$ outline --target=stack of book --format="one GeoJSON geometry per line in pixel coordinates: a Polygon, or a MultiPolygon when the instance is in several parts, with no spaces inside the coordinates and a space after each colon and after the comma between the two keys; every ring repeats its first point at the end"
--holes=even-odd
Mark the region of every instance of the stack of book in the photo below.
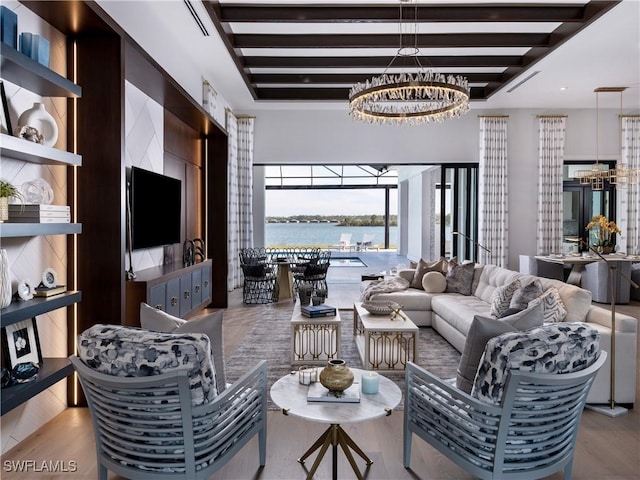
{"type": "Polygon", "coordinates": [[[66,286],[62,285],[56,285],[52,287],[39,286],[35,288],[34,295],[36,297],[49,297],[61,294],[67,291],[66,286]]]}
{"type": "Polygon", "coordinates": [[[24,223],[70,223],[71,219],[69,206],[61,205],[33,204],[9,204],[9,222],[24,223]]]}
{"type": "Polygon", "coordinates": [[[306,317],[311,318],[323,317],[332,316],[336,316],[336,308],[323,304],[320,305],[309,305],[301,307],[301,314],[306,317]]]}

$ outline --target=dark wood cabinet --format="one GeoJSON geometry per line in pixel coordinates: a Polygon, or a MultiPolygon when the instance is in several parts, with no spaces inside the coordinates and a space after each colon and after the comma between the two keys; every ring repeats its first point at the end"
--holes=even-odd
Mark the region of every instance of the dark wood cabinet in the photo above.
{"type": "Polygon", "coordinates": [[[177,317],[184,318],[202,309],[211,303],[211,259],[188,267],[183,267],[178,264],[165,265],[142,270],[136,273],[136,279],[127,282],[126,293],[126,325],[135,326],[140,326],[139,317],[140,303],[144,302],[153,307],[159,309],[177,317]]]}

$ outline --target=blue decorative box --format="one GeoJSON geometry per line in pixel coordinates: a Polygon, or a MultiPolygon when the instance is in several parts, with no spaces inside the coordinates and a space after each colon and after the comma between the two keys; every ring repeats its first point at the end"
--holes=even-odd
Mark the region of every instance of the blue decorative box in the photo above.
{"type": "Polygon", "coordinates": [[[17,35],[18,27],[17,14],[5,6],[0,6],[0,40],[4,43],[17,50],[17,35]]]}
{"type": "Polygon", "coordinates": [[[29,57],[35,60],[44,66],[49,67],[50,59],[50,44],[48,40],[39,35],[26,32],[20,33],[20,52],[29,57]]]}

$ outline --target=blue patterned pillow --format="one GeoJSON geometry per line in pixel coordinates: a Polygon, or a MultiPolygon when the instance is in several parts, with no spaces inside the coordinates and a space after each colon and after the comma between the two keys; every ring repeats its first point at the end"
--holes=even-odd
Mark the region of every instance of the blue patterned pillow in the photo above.
{"type": "Polygon", "coordinates": [[[78,344],[78,356],[88,366],[102,373],[125,377],[140,377],[167,373],[186,366],[189,368],[190,386],[193,406],[211,402],[217,395],[215,371],[211,359],[211,345],[207,335],[198,333],[188,334],[161,333],[132,327],[99,324],[91,327],[80,334],[78,344]]]}
{"type": "Polygon", "coordinates": [[[551,323],[522,332],[506,333],[493,338],[488,341],[474,381],[472,396],[489,404],[500,405],[509,370],[517,370],[540,373],[565,373],[582,370],[590,365],[596,360],[599,349],[599,332],[585,323],[576,322],[574,323],[551,323]]]}

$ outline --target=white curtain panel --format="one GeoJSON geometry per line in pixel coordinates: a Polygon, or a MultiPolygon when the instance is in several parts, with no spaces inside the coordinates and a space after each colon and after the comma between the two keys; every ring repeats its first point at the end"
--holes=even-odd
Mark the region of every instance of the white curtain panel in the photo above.
{"type": "Polygon", "coordinates": [[[539,121],[539,142],[537,220],[537,254],[545,254],[562,251],[563,235],[563,171],[565,136],[566,118],[557,116],[540,116],[539,121]]]}
{"type": "MultiPolygon", "coordinates": [[[[620,197],[619,226],[623,234],[617,236],[617,244],[620,250],[638,254],[640,250],[640,185],[637,178],[625,188],[618,188],[617,192],[620,197]]],[[[622,115],[621,120],[621,163],[626,164],[631,168],[640,169],[640,115],[622,115]]]]}
{"type": "Polygon", "coordinates": [[[253,180],[252,176],[254,132],[254,118],[246,117],[236,117],[231,111],[227,109],[226,122],[228,134],[228,162],[229,166],[228,175],[228,256],[229,263],[228,272],[228,292],[242,285],[242,273],[239,258],[240,249],[253,246],[253,223],[252,198],[253,180]]]}
{"type": "Polygon", "coordinates": [[[230,110],[226,110],[226,126],[228,134],[228,230],[227,234],[228,240],[228,292],[241,285],[241,271],[239,263],[239,239],[240,235],[239,214],[240,204],[239,206],[238,176],[237,172],[238,166],[238,126],[236,117],[230,110]]]}
{"type": "Polygon", "coordinates": [[[489,249],[490,254],[483,249],[479,249],[479,263],[492,263],[502,267],[506,267],[508,251],[508,195],[507,172],[507,123],[508,117],[480,116],[479,161],[479,243],[489,249]]]}
{"type": "Polygon", "coordinates": [[[247,248],[253,246],[253,213],[252,209],[253,201],[253,179],[252,175],[253,169],[254,147],[254,117],[237,117],[238,132],[238,160],[237,164],[238,200],[238,217],[239,233],[238,244],[239,248],[247,248]]]}

